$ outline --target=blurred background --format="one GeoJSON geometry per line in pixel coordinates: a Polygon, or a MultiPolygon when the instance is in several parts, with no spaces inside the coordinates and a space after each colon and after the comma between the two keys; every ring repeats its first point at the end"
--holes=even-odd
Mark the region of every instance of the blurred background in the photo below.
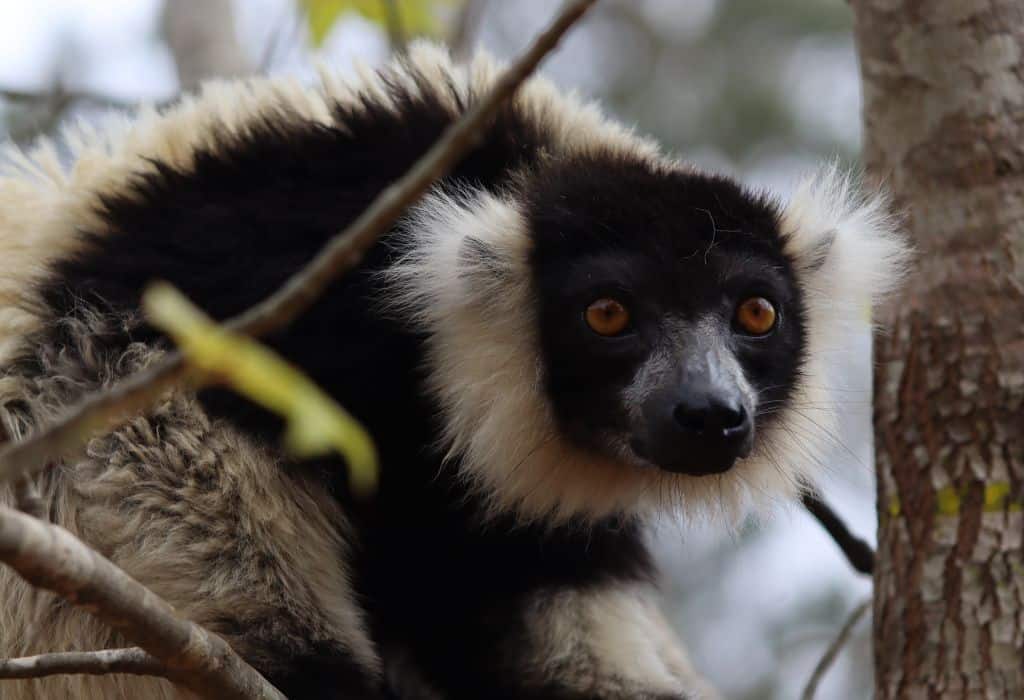
{"type": "MultiPolygon", "coordinates": [[[[849,7],[841,0],[602,0],[548,61],[542,71],[564,87],[598,100],[616,117],[655,137],[684,158],[785,196],[800,175],[829,159],[856,168],[860,136],[860,94],[849,7]]],[[[324,63],[343,73],[353,71],[356,61],[375,66],[416,35],[449,41],[463,55],[478,46],[510,58],[550,19],[559,4],[553,0],[205,0],[0,0],[0,137],[25,146],[41,135],[54,135],[67,119],[94,119],[108,110],[132,111],[142,102],[166,102],[206,77],[253,73],[290,74],[312,79],[317,64],[324,63]]],[[[870,581],[855,574],[819,526],[800,508],[780,506],[771,515],[728,532],[691,522],[663,522],[656,543],[663,568],[666,611],[690,650],[696,665],[728,699],[795,699],[851,609],[870,595],[870,581]]],[[[860,344],[844,353],[837,382],[844,417],[831,460],[823,466],[825,496],[855,532],[874,543],[874,489],[872,468],[869,339],[866,329],[860,344]]],[[[871,690],[869,622],[863,619],[819,689],[818,698],[868,698],[871,690]]]]}

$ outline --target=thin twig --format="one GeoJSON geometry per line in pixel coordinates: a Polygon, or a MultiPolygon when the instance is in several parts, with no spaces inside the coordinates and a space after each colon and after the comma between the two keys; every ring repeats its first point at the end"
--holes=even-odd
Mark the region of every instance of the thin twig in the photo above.
{"type": "MultiPolygon", "coordinates": [[[[341,233],[333,237],[307,266],[292,276],[278,291],[225,324],[232,331],[261,336],[285,326],[305,311],[333,281],[355,267],[378,238],[385,233],[401,214],[454,166],[478,141],[480,133],[502,105],[556,45],[568,29],[586,13],[597,0],[573,0],[520,58],[506,69],[487,95],[445,131],[439,140],[404,176],[380,193],[365,211],[341,233]]],[[[0,454],[0,482],[43,469],[47,464],[75,454],[93,434],[110,428],[149,406],[182,379],[186,370],[180,354],[174,351],[155,365],[106,391],[86,397],[63,417],[21,442],[6,447],[0,454]]]]}
{"type": "Polygon", "coordinates": [[[406,53],[407,39],[405,30],[397,0],[381,0],[384,6],[387,27],[391,51],[396,54],[406,53]]]}
{"type": "Polygon", "coordinates": [[[104,675],[114,673],[167,677],[168,673],[166,665],[139,647],[111,649],[86,652],[63,652],[43,654],[35,656],[0,660],[0,679],[16,679],[39,678],[55,675],[70,674],[104,675]]]}
{"type": "Polygon", "coordinates": [[[868,599],[852,610],[840,631],[816,666],[801,696],[801,700],[813,700],[819,684],[824,675],[828,670],[851,635],[854,628],[859,621],[871,607],[872,600],[868,599]]]}
{"type": "Polygon", "coordinates": [[[155,657],[166,662],[168,677],[204,698],[285,700],[284,696],[241,659],[222,638],[191,622],[179,618],[171,606],[109,561],[63,529],[0,505],[0,560],[12,567],[31,585],[55,592],[73,604],[90,612],[155,657]]]}
{"type": "Polygon", "coordinates": [[[872,575],[874,568],[875,553],[871,546],[865,541],[852,533],[841,518],[833,510],[829,505],[815,495],[808,493],[801,498],[805,507],[820,523],[841,549],[854,569],[863,574],[872,575]]]}
{"type": "Polygon", "coordinates": [[[68,90],[59,85],[50,90],[39,92],[0,88],[0,98],[12,102],[20,103],[58,105],[62,108],[73,102],[90,102],[98,105],[123,109],[134,109],[138,107],[139,102],[133,102],[107,95],[87,91],[75,90],[68,90]]]}

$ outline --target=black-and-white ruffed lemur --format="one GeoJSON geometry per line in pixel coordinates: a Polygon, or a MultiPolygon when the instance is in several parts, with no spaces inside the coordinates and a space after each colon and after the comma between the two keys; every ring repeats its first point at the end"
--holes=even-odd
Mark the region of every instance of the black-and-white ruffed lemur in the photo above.
{"type": "MultiPolygon", "coordinates": [[[[226,391],[176,392],[114,432],[92,440],[85,456],[50,468],[36,479],[50,519],[89,543],[188,617],[217,632],[291,698],[699,698],[708,693],[658,610],[644,528],[660,513],[735,515],[747,505],[794,496],[811,481],[834,419],[828,378],[871,304],[893,288],[905,249],[879,197],[865,197],[832,169],[811,178],[785,203],[663,155],[655,144],[606,119],[598,109],[532,77],[490,126],[477,147],[299,320],[266,340],[353,413],[373,436],[383,464],[379,493],[367,503],[351,499],[340,459],[298,464],[277,448],[278,421],[226,391]]],[[[151,280],[167,280],[218,319],[236,314],[277,288],[417,159],[494,81],[500,66],[484,55],[460,67],[443,50],[423,43],[392,65],[348,83],[326,74],[315,88],[280,78],[214,84],[170,108],[67,133],[72,165],[48,142],[25,154],[9,152],[0,186],[0,417],[8,438],[17,440],[76,400],[151,364],[170,344],[140,316],[140,292],[151,280]]],[[[0,572],[0,656],[121,646],[126,642],[87,614],[29,588],[7,570],[0,572]]],[[[125,676],[68,676],[0,685],[3,698],[177,698],[181,693],[163,680],[125,676]]]]}

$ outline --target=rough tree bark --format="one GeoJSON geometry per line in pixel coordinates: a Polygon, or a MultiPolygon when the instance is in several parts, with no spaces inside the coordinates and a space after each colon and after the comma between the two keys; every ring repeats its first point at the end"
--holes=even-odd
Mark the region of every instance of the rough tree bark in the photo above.
{"type": "Polygon", "coordinates": [[[1024,513],[1024,41],[1024,3],[1018,0],[853,0],[865,102],[865,160],[869,175],[886,181],[919,249],[918,270],[876,344],[875,414],[879,525],[874,617],[877,698],[1024,698],[1024,513]]]}

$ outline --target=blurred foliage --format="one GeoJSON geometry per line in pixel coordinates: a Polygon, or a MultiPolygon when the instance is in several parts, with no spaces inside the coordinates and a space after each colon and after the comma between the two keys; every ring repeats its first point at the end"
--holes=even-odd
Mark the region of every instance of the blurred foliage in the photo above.
{"type": "MultiPolygon", "coordinates": [[[[741,167],[752,153],[767,149],[791,153],[808,152],[817,157],[839,156],[845,160],[857,160],[859,148],[856,130],[837,141],[836,135],[809,131],[796,117],[805,106],[794,104],[794,92],[803,78],[789,63],[798,47],[812,38],[824,46],[852,49],[852,13],[844,0],[711,0],[709,16],[689,24],[684,20],[666,21],[666,13],[697,14],[694,6],[683,3],[618,0],[604,10],[615,15],[615,23],[627,21],[631,32],[640,32],[628,42],[645,48],[639,53],[626,43],[627,31],[620,34],[623,46],[606,46],[607,53],[650,65],[632,67],[618,84],[608,85],[602,96],[621,117],[639,124],[667,146],[684,153],[709,146],[741,167]]],[[[820,108],[826,109],[835,95],[826,91],[820,95],[820,108]]]]}
{"type": "MultiPolygon", "coordinates": [[[[320,46],[337,20],[346,13],[356,13],[381,26],[386,26],[389,19],[388,15],[387,0],[298,0],[307,20],[312,41],[315,46],[320,46]]],[[[399,16],[402,30],[412,35],[437,35],[441,29],[437,16],[437,5],[451,5],[455,0],[393,0],[399,16]]]]}
{"type": "Polygon", "coordinates": [[[285,445],[297,457],[314,457],[335,450],[345,458],[349,469],[350,485],[356,495],[364,496],[374,492],[377,481],[377,461],[375,448],[369,436],[359,423],[301,372],[264,346],[250,338],[232,333],[212,321],[170,285],[157,283],[151,286],[144,295],[144,307],[151,321],[174,339],[189,363],[207,379],[223,383],[247,398],[276,413],[286,419],[285,445]]]}
{"type": "Polygon", "coordinates": [[[847,37],[851,30],[852,15],[846,2],[842,0],[773,0],[769,3],[762,0],[724,0],[719,3],[715,19],[710,29],[709,36],[728,36],[738,27],[763,24],[769,21],[793,39],[816,33],[828,33],[847,37]]]}

